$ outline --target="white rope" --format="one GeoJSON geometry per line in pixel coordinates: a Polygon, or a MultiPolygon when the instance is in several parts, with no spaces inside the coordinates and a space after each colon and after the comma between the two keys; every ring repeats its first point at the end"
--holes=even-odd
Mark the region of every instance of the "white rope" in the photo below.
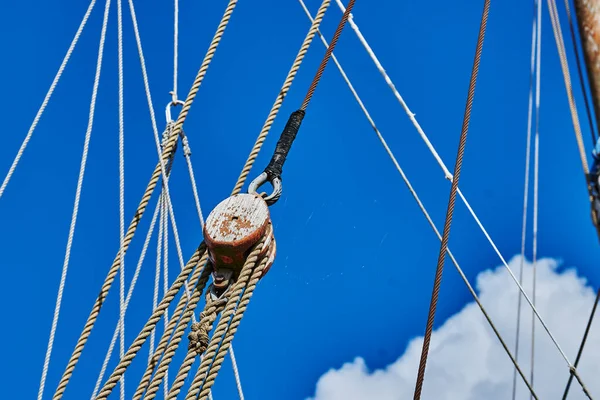
{"type": "MultiPolygon", "coordinates": [[[[162,265],[162,250],[163,228],[163,216],[162,218],[163,203],[164,199],[161,192],[161,194],[159,197],[158,204],[160,220],[159,221],[159,228],[157,241],[157,245],[155,275],[152,308],[153,313],[158,305],[159,290],[160,280],[160,276],[162,265]]],[[[150,339],[148,361],[150,364],[153,357],[154,352],[155,340],[155,329],[151,333],[150,339]]]]}
{"type": "MultiPolygon", "coordinates": [[[[523,272],[525,260],[525,248],[527,228],[527,207],[529,200],[529,171],[531,163],[531,123],[533,116],[533,83],[535,72],[535,47],[537,18],[535,13],[533,19],[533,24],[531,32],[531,57],[529,77],[529,99],[527,117],[527,138],[525,156],[525,182],[523,190],[523,214],[521,226],[521,261],[519,265],[519,283],[523,285],[523,272]]],[[[517,301],[517,320],[515,350],[515,359],[519,360],[519,347],[521,327],[521,308],[522,298],[520,292],[517,301]]],[[[512,399],[515,400],[517,393],[517,371],[515,367],[513,374],[513,384],[512,399]]]]}
{"type": "Polygon", "coordinates": [[[232,362],[233,369],[234,375],[236,382],[236,388],[237,386],[238,393],[240,400],[244,400],[244,396],[240,378],[239,371],[237,364],[237,363],[232,345],[230,345],[229,351],[232,362]]]}
{"type": "Polygon", "coordinates": [[[163,180],[163,192],[167,200],[167,204],[171,203],[165,164],[162,158],[161,143],[159,138],[153,104],[145,62],[141,40],[133,0],[128,0],[133,24],[136,41],[141,67],[145,91],[147,99],[151,120],[155,142],[156,147],[163,180]]]}
{"type": "MultiPolygon", "coordinates": [[[[138,263],[135,270],[127,295],[125,302],[125,313],[128,306],[138,279],[139,274],[144,261],[151,238],[155,228],[160,209],[160,199],[156,206],[151,222],[150,227],[145,240],[138,263]]],[[[98,378],[91,399],[94,400],[97,395],[105,373],[117,339],[120,331],[120,320],[114,331],[112,339],[107,352],[98,378]]]]}
{"type": "MultiPolygon", "coordinates": [[[[360,107],[379,139],[413,197],[438,238],[441,242],[442,238],[440,233],[404,171],[401,167],[398,162],[365,106],[335,55],[332,53],[331,57],[360,107]]],[[[455,257],[447,246],[446,250],[449,256],[467,287],[474,298],[483,310],[483,308],[475,291],[471,285],[455,257]]],[[[298,0],[312,23],[313,19],[303,0],[298,0]]],[[[328,44],[320,31],[317,31],[323,44],[327,48],[328,44]]],[[[509,350],[506,348],[508,355],[516,362],[509,350]]],[[[500,340],[504,341],[499,332],[496,331],[500,340]]],[[[485,314],[490,324],[493,323],[487,314],[485,314]]]]}
{"type": "MultiPolygon", "coordinates": [[[[436,160],[444,172],[446,178],[452,181],[453,177],[433,147],[433,146],[418,123],[414,115],[410,110],[396,89],[393,83],[381,65],[367,42],[355,23],[352,14],[350,14],[348,21],[361,42],[377,66],[379,70],[401,104],[436,160]]],[[[503,265],[507,270],[528,303],[537,317],[552,341],[569,366],[571,366],[570,361],[552,334],[544,321],[516,277],[487,231],[459,188],[457,192],[459,196],[465,205],[480,229],[500,259],[503,265]]],[[[340,0],[336,0],[340,9],[345,12],[345,8],[340,0]]]]}
{"type": "Polygon", "coordinates": [[[37,126],[41,117],[44,112],[55,89],[71,56],[83,30],[94,7],[96,0],[92,0],[89,5],[87,10],[60,66],[48,91],[39,109],[19,150],[1,186],[0,187],[0,198],[1,198],[24,152],[31,138],[33,133],[37,126]]]}
{"type": "MultiPolygon", "coordinates": [[[[162,215],[163,233],[163,243],[164,249],[163,256],[164,260],[163,265],[163,295],[167,293],[169,288],[169,283],[168,272],[169,264],[168,257],[169,253],[168,238],[169,234],[168,215],[168,210],[164,195],[163,195],[162,215]]],[[[165,372],[165,376],[163,381],[164,389],[168,395],[168,368],[165,372]]],[[[165,329],[169,323],[168,309],[166,309],[163,317],[165,329]]]]}
{"type": "MultiPolygon", "coordinates": [[[[535,307],[536,297],[537,247],[538,217],[538,207],[539,165],[539,124],[540,102],[541,59],[541,45],[542,35],[541,27],[542,21],[541,16],[542,4],[541,0],[537,0],[537,17],[538,21],[537,30],[537,37],[536,82],[536,121],[534,160],[534,191],[533,214],[533,255],[532,259],[533,265],[533,289],[532,294],[533,304],[535,307]]],[[[530,380],[532,387],[534,384],[534,370],[535,348],[535,317],[532,312],[532,317],[531,324],[532,328],[531,345],[531,373],[530,380]]]]}
{"type": "Polygon", "coordinates": [[[200,202],[196,183],[195,176],[191,159],[191,150],[189,145],[187,136],[183,136],[182,140],[184,148],[184,153],[190,177],[195,203],[201,227],[203,229],[204,224],[204,220],[200,202]]]}
{"type": "MultiPolygon", "coordinates": [[[[120,248],[119,252],[120,264],[120,280],[119,293],[120,323],[119,321],[120,330],[119,351],[120,359],[123,359],[125,352],[125,275],[124,252],[125,222],[125,213],[124,208],[125,200],[124,193],[125,187],[124,164],[124,103],[123,94],[124,90],[123,67],[123,43],[122,20],[122,0],[117,0],[118,38],[118,71],[119,91],[118,95],[119,119],[119,179],[120,183],[119,190],[119,210],[120,232],[120,248]]],[[[125,400],[125,373],[123,373],[119,381],[120,391],[120,400],[125,400]]]]}
{"type": "Polygon", "coordinates": [[[173,105],[178,99],[178,45],[179,18],[179,4],[178,0],[174,0],[174,47],[173,70],[173,91],[171,92],[173,105]]]}
{"type": "MultiPolygon", "coordinates": [[[[535,59],[536,27],[537,23],[536,18],[536,14],[534,13],[532,28],[531,50],[530,71],[530,82],[528,104],[527,137],[526,144],[526,155],[525,170],[523,204],[521,240],[521,257],[519,273],[519,282],[522,286],[523,280],[523,275],[525,255],[527,218],[528,211],[529,184],[531,145],[531,137],[533,109],[533,86],[535,71],[535,59]]],[[[515,357],[518,361],[520,338],[520,329],[522,300],[521,293],[518,293],[517,317],[516,326],[515,357]]],[[[516,399],[516,393],[517,371],[515,367],[513,374],[512,400],[516,399]]]]}
{"type": "Polygon", "coordinates": [[[96,70],[89,112],[88,122],[81,161],[79,174],[71,220],[65,255],[61,276],[50,334],[42,372],[38,394],[38,400],[42,400],[48,370],[57,326],[65,283],[67,275],[72,245],[77,218],[82,187],[93,124],[97,94],[99,84],[108,19],[110,3],[110,0],[107,0],[105,8],[97,60],[96,70]]]}

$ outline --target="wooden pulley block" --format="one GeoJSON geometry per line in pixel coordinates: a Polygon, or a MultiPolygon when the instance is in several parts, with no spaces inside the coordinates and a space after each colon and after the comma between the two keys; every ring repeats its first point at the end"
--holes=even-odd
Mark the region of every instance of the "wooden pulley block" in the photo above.
{"type": "MultiPolygon", "coordinates": [[[[271,223],[269,209],[266,203],[260,195],[242,193],[230,197],[224,200],[215,207],[209,215],[206,221],[203,233],[209,254],[209,260],[213,266],[213,283],[217,289],[227,287],[231,281],[236,280],[252,248],[264,235],[268,234],[267,241],[274,240],[271,223]]],[[[263,247],[265,255],[268,249],[275,249],[274,246],[267,245],[263,247]]],[[[273,250],[268,254],[274,258],[273,250]]]]}

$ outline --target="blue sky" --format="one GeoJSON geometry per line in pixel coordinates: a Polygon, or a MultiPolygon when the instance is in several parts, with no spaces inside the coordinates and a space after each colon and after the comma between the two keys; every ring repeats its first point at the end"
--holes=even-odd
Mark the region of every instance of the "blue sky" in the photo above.
{"type": "MultiPolygon", "coordinates": [[[[277,241],[277,262],[259,285],[234,342],[247,398],[304,398],[313,394],[319,376],[360,355],[372,369],[384,367],[402,355],[410,339],[423,334],[439,244],[333,63],[326,70],[283,171],[284,195],[271,210],[277,241]]],[[[0,295],[8,328],[1,331],[7,365],[1,369],[8,397],[33,398],[37,392],[63,259],[88,115],[104,2],[98,2],[83,36],[13,178],[0,202],[0,246],[5,285],[0,295]]],[[[310,25],[298,2],[240,1],[184,126],[189,139],[205,215],[229,193],[310,25]]],[[[532,3],[510,0],[492,4],[461,181],[462,189],[506,259],[519,254],[526,136],[532,3]]],[[[353,16],[449,169],[454,162],[483,2],[434,0],[427,2],[357,2],[353,16]]],[[[69,272],[45,396],[53,392],[119,244],[116,4],[113,0],[91,144],[69,272]]],[[[590,220],[589,206],[554,39],[544,1],[543,19],[540,148],[539,256],[563,260],[565,266],[575,266],[594,288],[600,283],[598,240],[590,220]]],[[[6,58],[0,69],[0,107],[3,123],[0,169],[3,179],[52,80],[88,4],[63,0],[56,2],[4,2],[0,7],[0,48],[6,58]]],[[[450,185],[350,28],[346,27],[335,52],[441,231],[450,185]]],[[[130,220],[157,160],[128,6],[124,6],[125,85],[126,221],[130,220]]],[[[149,1],[136,6],[159,129],[164,126],[163,111],[172,88],[172,3],[149,1]]],[[[179,96],[184,99],[227,3],[180,1],[179,96]]],[[[116,282],[64,398],[90,396],[118,315],[118,286],[116,282]]],[[[500,262],[462,203],[457,205],[450,246],[471,280],[500,262]]],[[[183,157],[179,152],[170,185],[184,256],[189,257],[202,239],[183,157]]],[[[264,169],[289,114],[298,108],[325,49],[316,37],[250,176],[254,177],[264,169]]],[[[151,311],[155,246],[154,240],[127,315],[127,338],[132,341],[151,311]]],[[[472,299],[451,264],[446,265],[436,327],[472,299]]],[[[125,260],[129,283],[151,218],[155,195],[125,260]]],[[[215,399],[230,398],[236,393],[228,361],[214,388],[215,399]]],[[[321,29],[330,38],[342,14],[332,3],[321,29]]],[[[127,392],[132,393],[139,379],[140,361],[128,376],[127,392]]],[[[179,270],[174,243],[170,244],[171,278],[179,270]]],[[[314,14],[321,2],[308,0],[307,5],[314,14]]],[[[583,123],[585,142],[591,152],[588,127],[583,123]]],[[[580,88],[574,88],[581,107],[580,88]]],[[[558,2],[564,27],[564,9],[558,2]]]]}

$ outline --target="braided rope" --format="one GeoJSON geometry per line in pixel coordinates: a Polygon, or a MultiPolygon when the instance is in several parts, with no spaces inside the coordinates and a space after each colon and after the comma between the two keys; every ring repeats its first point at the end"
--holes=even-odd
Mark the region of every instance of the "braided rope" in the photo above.
{"type": "Polygon", "coordinates": [[[204,380],[205,376],[221,342],[223,335],[226,333],[230,318],[234,313],[239,299],[256,265],[258,260],[258,256],[262,249],[267,236],[263,236],[259,242],[251,252],[246,260],[238,278],[232,288],[225,308],[217,325],[216,329],[211,338],[210,342],[187,394],[186,400],[195,399],[204,380]]]}
{"type": "Polygon", "coordinates": [[[225,357],[245,311],[258,282],[267,263],[269,257],[265,257],[261,261],[259,265],[255,268],[249,281],[246,285],[244,292],[235,312],[234,316],[222,341],[216,356],[213,362],[210,366],[199,397],[200,400],[204,400],[208,395],[219,371],[225,357]]]}
{"type": "Polygon", "coordinates": [[[199,274],[198,270],[201,268],[200,259],[200,254],[205,255],[205,247],[203,242],[196,251],[186,266],[181,272],[169,290],[164,296],[163,299],[146,323],[141,331],[138,335],[105,384],[96,400],[102,400],[106,399],[124,372],[131,363],[137,353],[141,348],[171,302],[177,294],[194,269],[196,268],[195,275],[199,274]]]}
{"type": "MultiPolygon", "coordinates": [[[[159,179],[161,174],[164,161],[169,159],[175,149],[178,136],[181,131],[184,122],[194,100],[226,27],[237,1],[238,0],[230,0],[229,4],[219,25],[180,113],[174,127],[173,131],[167,141],[161,159],[157,165],[125,236],[122,251],[124,255],[127,250],[159,179]]],[[[52,400],[60,400],[70,379],[93,327],[118,271],[120,263],[120,258],[118,254],[111,267],[82,332],[52,400]]],[[[197,250],[192,259],[199,258],[200,254],[197,250]]],[[[188,274],[192,272],[190,267],[188,274]]]]}
{"type": "Polygon", "coordinates": [[[330,0],[324,0],[321,5],[307,35],[304,40],[291,68],[264,124],[262,129],[254,145],[232,192],[232,195],[238,194],[241,190],[250,171],[258,155],[282,104],[284,99],[292,84],[297,72],[325,14],[330,4],[330,0]]]}

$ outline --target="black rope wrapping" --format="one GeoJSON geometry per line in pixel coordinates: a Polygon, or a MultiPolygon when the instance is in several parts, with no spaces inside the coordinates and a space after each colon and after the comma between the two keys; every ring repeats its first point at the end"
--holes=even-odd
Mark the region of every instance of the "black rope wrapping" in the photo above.
{"type": "Polygon", "coordinates": [[[268,179],[272,182],[274,178],[280,178],[282,173],[283,166],[286,160],[288,154],[299,130],[303,119],[305,115],[305,110],[297,110],[292,113],[289,118],[278,141],[273,155],[270,162],[263,172],[267,173],[268,179]]]}

